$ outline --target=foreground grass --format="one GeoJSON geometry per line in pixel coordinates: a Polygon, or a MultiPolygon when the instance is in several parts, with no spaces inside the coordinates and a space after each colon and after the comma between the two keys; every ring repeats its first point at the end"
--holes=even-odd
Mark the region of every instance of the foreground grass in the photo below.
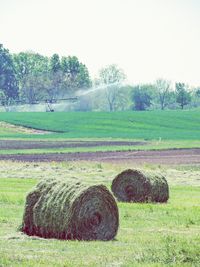
{"type": "Polygon", "coordinates": [[[22,163],[0,162],[1,171],[0,180],[0,266],[200,266],[200,258],[200,169],[198,166],[190,169],[186,166],[175,168],[147,165],[142,168],[159,170],[166,175],[170,185],[170,201],[166,204],[137,204],[119,203],[120,219],[120,226],[116,240],[107,242],[87,242],[48,240],[26,236],[17,231],[22,219],[25,195],[37,182],[40,178],[60,176],[66,177],[79,177],[91,183],[104,183],[109,187],[114,176],[121,170],[130,166],[109,164],[89,163],[22,163]]]}
{"type": "Polygon", "coordinates": [[[51,138],[109,138],[138,139],[155,140],[160,138],[166,140],[177,140],[181,139],[188,140],[200,140],[200,112],[197,110],[184,111],[178,110],[174,111],[170,111],[164,111],[128,112],[69,112],[47,113],[30,112],[14,113],[0,113],[0,121],[3,121],[14,124],[42,130],[51,131],[53,134],[46,134],[42,135],[22,133],[16,131],[14,132],[9,130],[5,131],[0,129],[0,138],[10,137],[17,138],[38,138],[42,139],[51,138]]]}

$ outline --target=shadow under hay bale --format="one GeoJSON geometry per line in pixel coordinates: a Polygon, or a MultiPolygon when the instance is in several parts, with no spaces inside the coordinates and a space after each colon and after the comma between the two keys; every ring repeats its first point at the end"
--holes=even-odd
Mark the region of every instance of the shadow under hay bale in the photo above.
{"type": "Polygon", "coordinates": [[[169,190],[167,182],[165,178],[161,175],[150,173],[142,172],[138,170],[133,169],[129,169],[123,171],[114,178],[111,188],[114,194],[118,201],[127,202],[167,202],[169,195],[169,190]]]}
{"type": "Polygon", "coordinates": [[[105,186],[102,185],[88,186],[76,181],[69,181],[58,179],[48,179],[40,182],[27,196],[25,209],[22,226],[22,231],[29,235],[34,235],[46,238],[71,239],[84,240],[110,240],[114,238],[118,230],[119,220],[118,208],[112,195],[105,186]]]}

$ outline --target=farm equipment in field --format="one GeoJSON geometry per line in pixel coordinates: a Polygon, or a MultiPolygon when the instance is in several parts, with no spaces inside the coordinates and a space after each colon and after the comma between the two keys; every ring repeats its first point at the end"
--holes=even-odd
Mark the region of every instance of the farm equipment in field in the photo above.
{"type": "Polygon", "coordinates": [[[9,107],[24,105],[34,105],[45,104],[46,108],[46,112],[54,112],[54,108],[53,106],[54,104],[58,104],[61,102],[69,101],[74,102],[75,102],[79,99],[76,97],[70,97],[66,98],[59,98],[45,99],[37,100],[39,99],[29,100],[31,101],[23,100],[17,100],[7,101],[3,101],[3,99],[0,99],[0,106],[4,107],[6,111],[9,111],[9,107]]]}
{"type": "Polygon", "coordinates": [[[44,101],[46,105],[46,112],[54,112],[53,104],[59,103],[61,101],[68,101],[75,102],[79,99],[76,97],[70,97],[68,98],[58,99],[44,100],[44,101]]]}

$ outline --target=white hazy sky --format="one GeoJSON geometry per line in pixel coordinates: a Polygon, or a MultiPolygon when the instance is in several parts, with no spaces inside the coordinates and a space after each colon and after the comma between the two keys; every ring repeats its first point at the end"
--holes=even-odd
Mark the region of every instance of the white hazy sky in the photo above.
{"type": "Polygon", "coordinates": [[[22,51],[31,50],[49,56],[56,52],[61,56],[76,55],[88,68],[92,77],[96,76],[101,67],[114,63],[119,65],[126,73],[129,81],[134,83],[141,82],[152,82],[157,78],[161,77],[175,81],[185,82],[194,85],[200,85],[200,0],[0,0],[0,42],[13,53],[22,51]]]}

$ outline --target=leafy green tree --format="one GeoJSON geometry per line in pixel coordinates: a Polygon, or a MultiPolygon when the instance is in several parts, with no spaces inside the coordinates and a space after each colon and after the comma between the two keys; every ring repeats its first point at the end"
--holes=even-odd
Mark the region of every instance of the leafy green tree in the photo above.
{"type": "Polygon", "coordinates": [[[61,68],[62,70],[65,74],[68,73],[69,69],[69,65],[68,58],[63,56],[61,59],[61,68]]]}
{"type": "Polygon", "coordinates": [[[191,102],[189,103],[189,107],[194,108],[199,107],[200,105],[200,87],[193,87],[191,91],[190,90],[191,102]]]}
{"type": "Polygon", "coordinates": [[[32,104],[36,103],[41,100],[47,99],[48,97],[47,90],[50,86],[51,83],[50,80],[48,73],[34,73],[26,76],[26,78],[24,81],[24,85],[23,89],[24,89],[21,93],[21,101],[25,103],[32,104]]]}
{"type": "Polygon", "coordinates": [[[35,75],[30,74],[29,76],[28,74],[24,82],[24,86],[23,89],[26,89],[21,92],[24,95],[21,95],[21,99],[25,100],[24,101],[24,103],[32,104],[36,103],[36,102],[38,99],[37,93],[38,89],[37,85],[38,81],[38,77],[35,75]]]}
{"type": "Polygon", "coordinates": [[[135,86],[132,91],[132,100],[134,104],[133,109],[138,110],[138,111],[145,110],[151,106],[151,99],[152,101],[151,91],[149,85],[137,85],[139,86],[135,86]]]}
{"type": "Polygon", "coordinates": [[[80,89],[87,89],[91,87],[91,82],[88,69],[87,68],[84,64],[80,63],[79,67],[79,71],[76,78],[77,82],[77,87],[80,89]]]}
{"type": "Polygon", "coordinates": [[[26,80],[26,76],[31,74],[36,73],[47,72],[48,70],[48,66],[49,62],[48,58],[41,55],[37,53],[31,52],[21,52],[17,54],[15,54],[13,55],[13,59],[16,72],[18,81],[19,81],[22,85],[25,78],[26,80]]]}
{"type": "Polygon", "coordinates": [[[88,70],[85,65],[80,62],[79,62],[78,58],[74,56],[62,57],[61,60],[60,60],[58,55],[54,54],[51,58],[50,63],[51,77],[52,85],[47,91],[51,98],[52,97],[64,97],[70,94],[74,94],[77,90],[89,88],[91,85],[91,83],[88,70]]]}
{"type": "Polygon", "coordinates": [[[99,79],[101,84],[106,84],[108,85],[122,82],[126,79],[126,75],[125,75],[124,71],[115,64],[113,64],[101,69],[99,73],[99,79]]]}
{"type": "Polygon", "coordinates": [[[73,56],[72,57],[70,56],[67,58],[68,62],[68,66],[66,74],[70,77],[71,81],[75,81],[76,80],[76,76],[77,76],[80,70],[79,71],[80,65],[80,63],[77,57],[73,56]]]}
{"type": "Polygon", "coordinates": [[[180,104],[181,108],[182,110],[186,104],[187,106],[191,101],[191,96],[189,91],[188,93],[188,90],[185,84],[183,83],[177,83],[175,84],[176,88],[176,102],[180,104]]]}
{"type": "Polygon", "coordinates": [[[20,99],[25,102],[31,103],[35,101],[36,98],[39,99],[39,95],[38,97],[37,95],[40,90],[40,93],[44,92],[43,88],[39,87],[39,89],[37,86],[42,83],[41,82],[42,77],[45,77],[49,71],[48,67],[49,63],[49,59],[37,53],[29,52],[21,52],[13,55],[13,59],[17,78],[19,86],[19,91],[20,99]],[[36,82],[39,76],[40,83],[36,82]],[[34,100],[32,96],[33,96],[34,95],[34,100]],[[34,83],[34,87],[33,89],[33,85],[34,83]],[[32,92],[36,92],[34,94],[32,92]]]}
{"type": "Polygon", "coordinates": [[[13,54],[13,58],[15,65],[16,68],[20,76],[31,72],[36,72],[43,71],[48,69],[48,57],[46,57],[37,53],[28,51],[26,52],[21,52],[17,54],[13,54]]]}
{"type": "Polygon", "coordinates": [[[0,83],[1,97],[3,93],[3,101],[7,106],[11,100],[16,100],[18,97],[18,86],[14,67],[12,58],[8,50],[4,48],[2,44],[0,44],[0,83]]]}
{"type": "Polygon", "coordinates": [[[54,73],[58,73],[56,72],[61,71],[61,64],[60,59],[58,54],[53,54],[51,58],[50,59],[50,71],[54,73]]]}
{"type": "Polygon", "coordinates": [[[126,78],[126,76],[123,70],[118,67],[117,65],[113,64],[101,69],[99,73],[99,78],[96,82],[101,86],[104,86],[105,88],[105,96],[107,100],[109,109],[109,111],[113,111],[116,110],[117,102],[120,102],[120,98],[122,100],[124,97],[121,90],[122,85],[121,84],[126,78]]]}
{"type": "Polygon", "coordinates": [[[107,85],[106,90],[106,96],[108,103],[109,107],[109,111],[115,111],[116,109],[116,103],[119,96],[119,87],[116,85],[115,85],[109,84],[111,85],[107,85]]]}
{"type": "Polygon", "coordinates": [[[90,87],[91,87],[91,82],[89,74],[89,72],[86,66],[80,62],[79,61],[77,57],[73,56],[69,56],[67,57],[62,57],[61,62],[61,66],[62,70],[65,75],[65,87],[68,92],[73,93],[78,90],[86,89],[90,87]]]}
{"type": "Polygon", "coordinates": [[[198,87],[195,91],[195,93],[196,97],[200,98],[200,88],[198,87]]]}
{"type": "Polygon", "coordinates": [[[157,95],[158,95],[158,99],[160,104],[161,109],[164,110],[166,106],[170,103],[170,85],[171,85],[170,81],[169,81],[162,79],[158,79],[157,81],[156,79],[155,87],[157,95]]]}
{"type": "Polygon", "coordinates": [[[88,70],[87,70],[86,66],[79,62],[76,57],[62,57],[60,61],[59,54],[54,54],[49,58],[41,55],[37,53],[29,52],[21,52],[21,53],[13,55],[13,59],[16,72],[17,76],[17,80],[19,85],[20,99],[26,103],[33,103],[38,100],[43,100],[47,99],[51,102],[70,94],[74,93],[77,89],[88,88],[91,84],[88,70]]]}
{"type": "Polygon", "coordinates": [[[57,71],[57,72],[49,74],[49,79],[50,81],[49,86],[47,86],[45,90],[47,94],[47,97],[49,101],[57,101],[58,99],[63,97],[66,93],[64,89],[67,89],[65,88],[64,87],[64,76],[62,72],[63,71],[57,71]]]}
{"type": "Polygon", "coordinates": [[[60,59],[58,54],[53,54],[51,58],[50,59],[50,71],[49,75],[50,81],[50,86],[46,88],[47,96],[48,94],[48,99],[50,102],[57,99],[61,97],[61,93],[63,81],[64,81],[64,77],[61,65],[60,59]]]}
{"type": "Polygon", "coordinates": [[[0,105],[2,105],[7,113],[9,111],[10,105],[15,104],[16,100],[12,99],[14,98],[9,98],[6,96],[4,91],[2,90],[0,90],[0,105]]]}

